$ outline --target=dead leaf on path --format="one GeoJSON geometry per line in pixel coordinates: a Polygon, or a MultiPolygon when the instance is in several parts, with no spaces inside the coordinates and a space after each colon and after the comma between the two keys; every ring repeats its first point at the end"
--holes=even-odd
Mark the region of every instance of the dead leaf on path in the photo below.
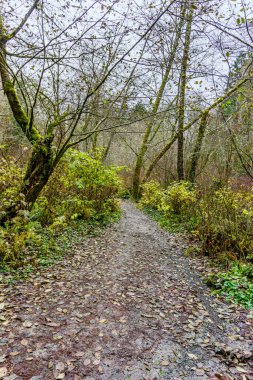
{"type": "Polygon", "coordinates": [[[194,360],[197,360],[199,358],[197,356],[191,353],[187,353],[188,357],[194,360]]]}
{"type": "Polygon", "coordinates": [[[101,357],[101,353],[99,352],[95,352],[94,356],[98,359],[102,358],[101,357]]]}
{"type": "Polygon", "coordinates": [[[64,337],[62,335],[58,334],[54,335],[53,336],[53,340],[60,340],[64,337]]]}
{"type": "Polygon", "coordinates": [[[244,368],[240,367],[236,367],[236,370],[241,373],[248,373],[248,371],[244,368]]]}
{"type": "Polygon", "coordinates": [[[60,327],[60,323],[50,322],[49,322],[45,324],[48,326],[53,327],[60,327]]]}
{"type": "Polygon", "coordinates": [[[1,378],[7,375],[8,371],[7,372],[7,367],[1,367],[0,370],[0,376],[1,378]]]}
{"type": "Polygon", "coordinates": [[[5,303],[0,303],[0,310],[3,310],[5,307],[5,303]]]}
{"type": "Polygon", "coordinates": [[[28,344],[28,340],[24,339],[22,339],[20,343],[22,344],[20,345],[27,346],[28,344]]]}
{"type": "Polygon", "coordinates": [[[74,355],[74,356],[79,357],[81,357],[85,355],[85,352],[78,351],[80,352],[76,352],[74,355]]]}
{"type": "Polygon", "coordinates": [[[91,360],[89,359],[85,359],[83,362],[84,365],[87,366],[91,364],[91,360]]]}
{"type": "Polygon", "coordinates": [[[9,355],[12,356],[17,356],[19,353],[19,351],[12,351],[12,353],[11,351],[9,355]]]}
{"type": "Polygon", "coordinates": [[[6,359],[6,355],[1,355],[0,358],[0,363],[3,363],[6,359]]]}
{"type": "Polygon", "coordinates": [[[32,327],[33,323],[29,321],[25,321],[23,324],[23,327],[29,328],[32,327]]]}
{"type": "Polygon", "coordinates": [[[205,371],[202,369],[196,369],[195,372],[197,376],[204,376],[205,375],[205,371]]]}
{"type": "Polygon", "coordinates": [[[164,366],[168,366],[169,364],[169,362],[165,360],[163,361],[162,362],[161,360],[160,365],[164,366]]]}
{"type": "Polygon", "coordinates": [[[65,373],[56,373],[55,372],[54,377],[56,380],[64,379],[65,375],[65,373]]]}
{"type": "Polygon", "coordinates": [[[61,373],[63,373],[63,372],[65,368],[65,364],[62,362],[58,362],[55,367],[56,371],[57,371],[61,373]]]}

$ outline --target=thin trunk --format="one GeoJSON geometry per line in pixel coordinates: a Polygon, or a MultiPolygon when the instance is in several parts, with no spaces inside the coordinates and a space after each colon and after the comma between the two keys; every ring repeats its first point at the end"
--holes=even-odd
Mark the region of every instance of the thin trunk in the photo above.
{"type": "Polygon", "coordinates": [[[103,156],[103,162],[105,161],[109,153],[114,137],[116,133],[116,130],[113,130],[110,134],[109,140],[107,145],[104,151],[103,156]]]}
{"type": "Polygon", "coordinates": [[[206,129],[208,117],[208,113],[204,113],[201,119],[200,123],[197,137],[192,157],[189,174],[189,178],[190,182],[195,183],[196,179],[196,172],[199,160],[202,147],[206,129]]]}
{"type": "MultiPolygon", "coordinates": [[[[152,114],[156,114],[160,105],[165,88],[168,81],[169,75],[171,71],[172,66],[179,43],[182,29],[183,27],[186,9],[186,4],[182,2],[180,16],[180,21],[178,27],[170,56],[168,62],[167,67],[158,92],[156,99],[152,108],[152,114]]],[[[142,144],[138,153],[135,166],[133,177],[133,184],[132,191],[134,199],[138,199],[140,194],[141,173],[142,165],[143,167],[144,158],[148,148],[149,141],[153,126],[153,120],[148,123],[143,139],[142,144]]]]}
{"type": "Polygon", "coordinates": [[[185,97],[186,91],[187,73],[187,69],[189,60],[189,56],[191,37],[191,32],[193,16],[193,7],[191,3],[189,8],[188,18],[186,26],[185,38],[183,54],[181,68],[180,80],[179,99],[179,103],[178,126],[178,137],[177,160],[177,172],[179,180],[184,180],[184,134],[183,127],[184,129],[185,111],[185,97]]]}

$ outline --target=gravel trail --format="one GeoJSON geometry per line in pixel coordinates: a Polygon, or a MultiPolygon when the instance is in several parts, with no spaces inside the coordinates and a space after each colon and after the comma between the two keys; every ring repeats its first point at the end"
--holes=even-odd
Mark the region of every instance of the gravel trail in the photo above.
{"type": "Polygon", "coordinates": [[[195,261],[182,255],[186,244],[181,237],[166,232],[129,202],[122,202],[123,214],[120,221],[105,230],[101,236],[88,238],[73,248],[72,252],[53,267],[41,270],[27,281],[2,287],[0,299],[0,379],[9,380],[48,380],[55,379],[78,380],[82,379],[121,380],[163,379],[180,380],[196,379],[253,380],[252,357],[252,314],[225,303],[210,295],[209,289],[203,284],[199,272],[194,269],[195,261]]]}

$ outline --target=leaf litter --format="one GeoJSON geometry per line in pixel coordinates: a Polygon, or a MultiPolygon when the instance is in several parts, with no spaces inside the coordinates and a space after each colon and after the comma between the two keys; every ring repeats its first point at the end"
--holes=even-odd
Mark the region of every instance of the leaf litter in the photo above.
{"type": "Polygon", "coordinates": [[[203,263],[185,257],[183,253],[187,245],[186,237],[165,232],[129,202],[123,202],[123,219],[104,231],[100,236],[87,238],[80,244],[72,247],[72,251],[53,268],[41,269],[25,282],[2,286],[0,309],[0,380],[31,380],[52,379],[78,380],[82,379],[149,380],[161,379],[182,380],[194,379],[213,380],[253,380],[252,357],[252,314],[234,305],[229,305],[210,295],[207,287],[203,284],[199,270],[203,263]]]}

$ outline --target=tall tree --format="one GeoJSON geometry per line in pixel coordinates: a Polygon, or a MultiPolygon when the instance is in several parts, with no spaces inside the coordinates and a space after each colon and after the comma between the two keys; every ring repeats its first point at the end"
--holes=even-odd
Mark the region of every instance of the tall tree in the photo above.
{"type": "Polygon", "coordinates": [[[132,192],[135,199],[138,199],[140,190],[141,176],[141,171],[143,166],[145,154],[146,154],[149,145],[157,131],[154,127],[154,118],[159,108],[165,89],[167,83],[169,78],[179,44],[182,31],[185,20],[185,16],[187,4],[186,2],[181,2],[181,8],[179,17],[179,21],[170,53],[166,63],[166,69],[164,74],[151,111],[152,116],[146,127],[142,142],[139,150],[137,154],[133,177],[133,185],[132,192]],[[153,129],[155,130],[153,135],[153,129]]]}
{"type": "Polygon", "coordinates": [[[177,162],[177,167],[178,179],[183,181],[184,177],[184,133],[185,107],[186,86],[187,80],[187,71],[190,54],[191,33],[192,27],[193,15],[195,7],[191,1],[189,4],[189,9],[187,15],[187,22],[186,26],[184,46],[181,67],[180,79],[179,96],[179,101],[178,106],[179,104],[178,127],[178,133],[177,162]]]}

